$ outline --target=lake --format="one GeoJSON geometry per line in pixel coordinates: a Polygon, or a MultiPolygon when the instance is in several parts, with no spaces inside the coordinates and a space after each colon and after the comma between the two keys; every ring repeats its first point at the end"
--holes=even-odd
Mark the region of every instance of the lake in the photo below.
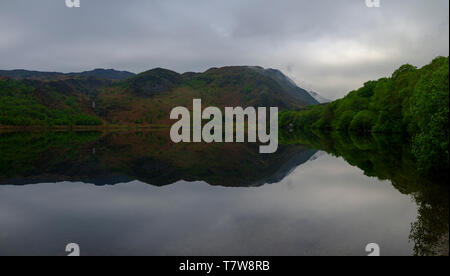
{"type": "Polygon", "coordinates": [[[370,243],[379,244],[381,255],[448,255],[448,186],[421,178],[415,169],[413,159],[403,146],[406,142],[394,137],[360,137],[337,134],[315,137],[295,135],[282,139],[276,154],[260,154],[257,144],[172,144],[166,131],[118,131],[109,133],[99,132],[18,132],[0,133],[0,255],[67,255],[65,248],[68,243],[78,243],[82,255],[297,255],[367,255],[366,245],[370,243]]]}

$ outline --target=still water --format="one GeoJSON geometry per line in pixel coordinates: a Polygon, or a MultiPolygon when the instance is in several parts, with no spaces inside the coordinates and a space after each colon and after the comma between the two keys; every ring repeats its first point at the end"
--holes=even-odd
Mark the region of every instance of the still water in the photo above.
{"type": "MultiPolygon", "coordinates": [[[[0,255],[66,255],[65,246],[69,243],[76,243],[80,245],[82,255],[367,255],[365,248],[368,243],[378,243],[383,255],[448,254],[448,248],[442,248],[442,243],[448,242],[448,190],[440,186],[426,191],[406,186],[393,176],[393,180],[375,176],[345,160],[353,158],[305,145],[282,145],[276,155],[260,156],[256,145],[170,145],[164,134],[146,133],[31,134],[17,133],[0,134],[2,154],[0,180],[0,255]],[[433,232],[432,236],[424,236],[423,229],[433,232]],[[428,227],[437,221],[444,225],[428,227]]],[[[404,172],[404,164],[397,164],[400,170],[404,172]]],[[[393,172],[380,171],[383,175],[393,172]]],[[[372,168],[378,165],[373,161],[372,168]]]]}

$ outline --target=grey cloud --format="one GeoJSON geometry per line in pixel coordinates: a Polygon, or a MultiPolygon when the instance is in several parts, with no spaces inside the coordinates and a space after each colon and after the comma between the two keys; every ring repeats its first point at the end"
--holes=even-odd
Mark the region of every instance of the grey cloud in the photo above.
{"type": "Polygon", "coordinates": [[[420,66],[428,62],[437,55],[449,55],[449,17],[447,0],[381,0],[381,8],[367,8],[364,0],[331,1],[269,0],[189,0],[145,0],[123,1],[81,0],[81,9],[67,9],[63,0],[0,0],[0,69],[18,68],[57,71],[80,71],[100,67],[108,67],[139,72],[155,67],[164,67],[180,72],[205,70],[211,67],[230,65],[258,65],[280,69],[297,81],[299,85],[318,92],[326,97],[335,99],[356,88],[369,79],[374,79],[388,75],[401,64],[410,63],[420,66]]]}

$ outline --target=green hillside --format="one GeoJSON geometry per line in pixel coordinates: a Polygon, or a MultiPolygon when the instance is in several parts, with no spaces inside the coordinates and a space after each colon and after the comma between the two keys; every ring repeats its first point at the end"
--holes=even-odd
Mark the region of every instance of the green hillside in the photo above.
{"type": "Polygon", "coordinates": [[[191,106],[194,98],[201,98],[204,105],[221,107],[230,106],[276,106],[282,109],[298,109],[317,102],[304,90],[293,84],[286,85],[286,77],[278,70],[276,75],[272,71],[257,67],[234,67],[214,68],[202,73],[190,73],[180,74],[166,69],[158,68],[134,75],[121,79],[127,72],[100,70],[71,74],[51,73],[17,70],[0,72],[9,77],[0,77],[0,126],[40,126],[99,125],[103,124],[126,125],[170,125],[169,114],[171,109],[178,106],[191,106]]]}
{"type": "Polygon", "coordinates": [[[411,149],[416,157],[421,171],[432,174],[438,174],[448,170],[449,162],[448,148],[449,136],[449,71],[448,58],[438,57],[429,64],[419,69],[409,64],[402,66],[393,73],[391,77],[367,82],[360,89],[351,92],[345,97],[328,104],[307,108],[301,111],[287,111],[280,114],[280,127],[293,131],[310,132],[328,130],[365,133],[399,133],[412,138],[411,149]]]}
{"type": "Polygon", "coordinates": [[[99,125],[103,122],[86,109],[90,102],[88,92],[93,87],[85,87],[90,82],[86,80],[80,81],[73,80],[67,81],[64,80],[44,83],[37,81],[25,80],[21,81],[12,79],[0,78],[0,125],[15,126],[43,126],[66,125],[99,125]],[[82,81],[83,85],[80,85],[82,81]]]}

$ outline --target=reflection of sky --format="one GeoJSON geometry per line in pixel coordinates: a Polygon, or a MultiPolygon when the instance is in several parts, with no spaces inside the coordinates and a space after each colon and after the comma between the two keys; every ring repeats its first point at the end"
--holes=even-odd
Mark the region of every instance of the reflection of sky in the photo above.
{"type": "Polygon", "coordinates": [[[280,183],[256,188],[234,188],[214,187],[200,182],[192,183],[180,182],[170,186],[160,188],[138,182],[109,186],[99,187],[86,184],[66,182],[19,187],[11,186],[0,186],[0,254],[64,254],[65,245],[70,242],[80,243],[82,254],[118,254],[181,255],[325,255],[329,254],[362,255],[366,244],[373,242],[380,243],[382,254],[411,254],[412,246],[408,241],[410,226],[417,215],[416,207],[409,197],[399,193],[388,183],[364,176],[359,169],[351,167],[343,160],[323,154],[315,160],[300,166],[280,183]]]}

